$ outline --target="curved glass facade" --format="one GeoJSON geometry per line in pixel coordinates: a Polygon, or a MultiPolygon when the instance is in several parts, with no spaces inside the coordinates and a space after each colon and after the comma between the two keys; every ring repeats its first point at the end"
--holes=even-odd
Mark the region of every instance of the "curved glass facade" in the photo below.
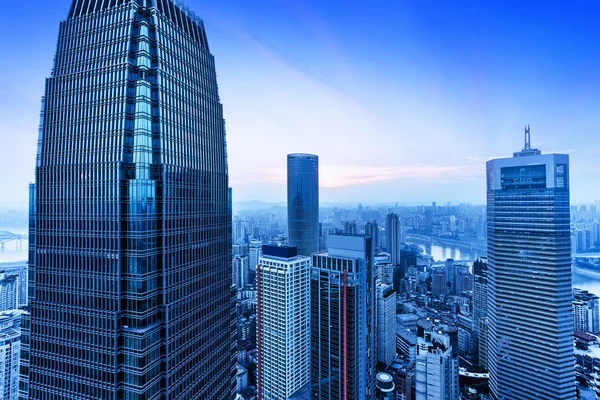
{"type": "Polygon", "coordinates": [[[296,246],[300,255],[310,256],[319,250],[319,210],[318,157],[314,155],[297,153],[288,155],[287,163],[288,237],[288,241],[291,246],[296,246]]]}
{"type": "Polygon", "coordinates": [[[169,0],[74,0],[67,20],[61,23],[54,67],[46,86],[40,129],[32,221],[35,234],[30,258],[31,338],[29,397],[37,399],[231,399],[233,394],[230,216],[224,122],[217,87],[214,59],[210,54],[202,21],[169,0]]]}

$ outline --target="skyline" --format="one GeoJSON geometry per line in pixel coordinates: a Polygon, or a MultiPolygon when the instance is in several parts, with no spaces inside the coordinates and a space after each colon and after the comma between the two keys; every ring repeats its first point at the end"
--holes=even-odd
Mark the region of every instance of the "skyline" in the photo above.
{"type": "MultiPolygon", "coordinates": [[[[434,11],[413,1],[400,5],[380,1],[369,7],[358,1],[346,4],[313,1],[298,3],[270,0],[252,6],[240,1],[211,2],[186,0],[186,4],[204,19],[214,53],[227,129],[229,169],[234,203],[253,200],[275,202],[286,201],[285,166],[287,153],[313,153],[320,157],[321,202],[406,203],[440,201],[484,203],[485,195],[485,160],[508,156],[521,149],[524,124],[532,127],[532,144],[544,153],[565,152],[571,156],[572,203],[591,202],[600,198],[600,168],[593,159],[600,146],[596,135],[600,122],[593,119],[595,107],[600,101],[600,79],[593,69],[600,59],[600,50],[594,45],[600,37],[592,16],[600,6],[584,2],[568,5],[503,3],[503,7],[487,4],[439,4],[434,11]],[[374,150],[365,151],[365,143],[373,143],[374,150]]],[[[51,9],[33,0],[26,14],[15,2],[4,5],[7,21],[0,29],[2,47],[10,54],[0,66],[0,158],[4,172],[0,179],[3,194],[0,206],[26,208],[28,183],[32,181],[39,119],[39,102],[55,48],[59,22],[66,18],[71,1],[60,0],[51,9]]]]}

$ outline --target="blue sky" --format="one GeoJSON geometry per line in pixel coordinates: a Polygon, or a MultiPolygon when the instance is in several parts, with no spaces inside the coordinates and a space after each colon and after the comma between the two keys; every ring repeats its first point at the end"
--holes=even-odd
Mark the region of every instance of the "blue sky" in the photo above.
{"type": "MultiPolygon", "coordinates": [[[[597,22],[600,3],[590,2],[445,1],[239,0],[189,0],[185,3],[205,20],[211,52],[215,55],[220,91],[226,119],[231,184],[235,200],[285,201],[285,163],[288,152],[308,152],[320,155],[321,201],[326,202],[398,202],[485,201],[485,161],[491,157],[508,156],[522,147],[523,125],[531,124],[533,145],[545,152],[568,152],[571,156],[572,203],[600,200],[600,117],[600,29],[597,22]]],[[[36,1],[3,3],[3,22],[0,26],[0,176],[0,205],[17,207],[26,203],[28,182],[32,181],[41,97],[52,63],[60,21],[66,17],[71,0],[36,1]]]]}

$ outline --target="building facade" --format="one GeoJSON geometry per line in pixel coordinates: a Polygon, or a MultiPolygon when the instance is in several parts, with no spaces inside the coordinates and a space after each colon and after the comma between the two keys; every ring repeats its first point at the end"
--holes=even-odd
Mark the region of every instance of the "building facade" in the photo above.
{"type": "Polygon", "coordinates": [[[386,366],[390,365],[396,356],[396,312],[397,294],[394,292],[391,284],[378,283],[376,286],[377,296],[377,361],[386,366]]]}
{"type": "Polygon", "coordinates": [[[524,150],[514,153],[512,158],[496,159],[487,161],[488,270],[489,328],[488,349],[491,393],[496,400],[573,400],[575,396],[571,272],[570,216],[569,201],[569,157],[563,154],[542,154],[539,150],[531,148],[527,128],[524,150]]]}
{"type": "Polygon", "coordinates": [[[592,333],[600,333],[599,304],[599,297],[589,292],[588,291],[574,288],[573,291],[574,296],[573,305],[573,316],[574,330],[592,333]]]}
{"type": "Polygon", "coordinates": [[[386,219],[386,250],[391,256],[391,260],[392,264],[396,265],[400,264],[401,251],[403,238],[402,237],[402,232],[400,219],[398,215],[394,213],[389,213],[386,219]]]}
{"type": "Polygon", "coordinates": [[[288,244],[297,247],[299,255],[310,256],[319,251],[319,190],[318,167],[318,156],[309,154],[294,153],[287,156],[287,196],[288,218],[288,244]]]}
{"type": "Polygon", "coordinates": [[[310,381],[310,257],[298,256],[296,247],[273,246],[265,245],[257,267],[257,338],[258,360],[257,368],[258,386],[258,398],[265,400],[288,400],[310,381]]]}
{"type": "Polygon", "coordinates": [[[37,399],[232,399],[235,389],[231,248],[231,225],[224,118],[217,88],[214,58],[210,52],[203,22],[188,9],[171,0],[73,0],[67,19],[60,25],[56,57],[42,103],[32,215],[35,234],[29,260],[31,331],[29,397],[37,399]]]}
{"type": "Polygon", "coordinates": [[[458,330],[456,326],[427,318],[424,318],[418,321],[417,332],[416,377],[416,400],[459,400],[459,369],[458,346],[458,330]]]}
{"type": "Polygon", "coordinates": [[[376,305],[374,255],[371,237],[358,235],[328,235],[328,251],[313,254],[311,272],[311,370],[312,400],[373,400],[375,392],[376,338],[375,309],[376,305]]]}
{"type": "Polygon", "coordinates": [[[489,321],[488,316],[488,289],[487,266],[487,258],[476,260],[473,264],[473,324],[475,332],[477,336],[478,354],[478,362],[481,367],[488,369],[488,325],[489,321]]]}
{"type": "Polygon", "coordinates": [[[0,312],[0,390],[1,398],[5,400],[17,400],[19,396],[20,350],[21,352],[21,315],[22,311],[13,310],[0,312]]]}

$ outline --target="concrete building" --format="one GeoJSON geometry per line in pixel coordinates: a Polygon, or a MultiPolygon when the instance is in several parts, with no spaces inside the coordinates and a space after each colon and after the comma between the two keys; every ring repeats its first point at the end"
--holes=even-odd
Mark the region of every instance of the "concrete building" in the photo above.
{"type": "Polygon", "coordinates": [[[312,344],[312,400],[372,400],[375,394],[376,336],[376,306],[374,252],[371,237],[358,235],[328,235],[328,251],[313,254],[311,273],[311,316],[312,344]]]}
{"type": "Polygon", "coordinates": [[[397,296],[393,289],[392,285],[381,283],[376,286],[377,294],[377,361],[387,366],[396,358],[396,308],[397,296]]]}
{"type": "Polygon", "coordinates": [[[600,333],[599,304],[599,297],[585,290],[574,288],[573,291],[574,298],[573,303],[573,318],[574,330],[592,333],[600,333]]]}
{"type": "Polygon", "coordinates": [[[19,396],[20,351],[21,349],[21,311],[14,310],[0,312],[0,390],[1,398],[5,400],[17,400],[19,396]]]}
{"type": "Polygon", "coordinates": [[[445,270],[438,269],[433,271],[432,276],[432,298],[438,298],[442,295],[447,295],[448,286],[446,274],[445,270]]]}
{"type": "Polygon", "coordinates": [[[310,258],[298,255],[296,247],[284,247],[264,245],[257,269],[257,358],[258,398],[262,400],[287,400],[310,381],[310,258]]]}
{"type": "Polygon", "coordinates": [[[14,310],[18,308],[18,277],[13,275],[7,275],[5,271],[0,271],[0,311],[14,310]]]}
{"type": "Polygon", "coordinates": [[[400,219],[398,215],[394,213],[389,213],[386,219],[386,250],[391,256],[391,260],[392,264],[396,265],[400,265],[400,259],[401,255],[400,253],[403,241],[401,224],[400,219]]]}
{"type": "Polygon", "coordinates": [[[489,356],[490,388],[493,398],[507,400],[575,400],[575,392],[573,340],[571,251],[570,230],[569,157],[565,154],[542,154],[540,150],[531,148],[528,128],[526,128],[524,149],[513,154],[512,158],[494,159],[487,162],[488,267],[489,287],[489,356]]]}
{"type": "Polygon", "coordinates": [[[416,388],[416,400],[459,400],[459,371],[458,348],[458,330],[456,326],[427,318],[423,318],[418,321],[417,332],[416,388]]]}

